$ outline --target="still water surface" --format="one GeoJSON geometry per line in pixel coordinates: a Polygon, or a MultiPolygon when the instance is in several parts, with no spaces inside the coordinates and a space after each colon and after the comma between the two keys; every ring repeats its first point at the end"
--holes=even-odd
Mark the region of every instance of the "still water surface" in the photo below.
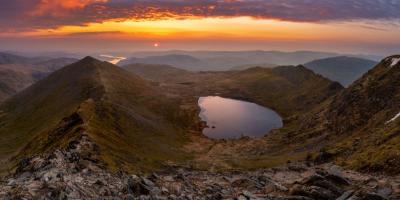
{"type": "Polygon", "coordinates": [[[209,96],[207,97],[200,97],[198,103],[201,109],[200,116],[202,120],[207,122],[208,127],[203,130],[203,134],[211,138],[218,139],[232,139],[239,138],[243,136],[248,136],[254,138],[258,138],[263,136],[273,129],[282,127],[283,123],[281,117],[274,111],[268,108],[252,103],[244,101],[225,98],[214,96],[209,96]]]}

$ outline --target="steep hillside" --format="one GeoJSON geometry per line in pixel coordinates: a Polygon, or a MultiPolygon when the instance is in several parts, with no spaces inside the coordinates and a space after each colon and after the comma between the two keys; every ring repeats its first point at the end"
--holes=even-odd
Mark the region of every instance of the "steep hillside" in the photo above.
{"type": "Polygon", "coordinates": [[[179,99],[168,99],[144,80],[130,73],[111,64],[88,57],[80,61],[59,70],[8,100],[0,106],[0,158],[3,162],[2,168],[7,167],[13,167],[16,161],[34,154],[48,152],[55,148],[60,148],[64,147],[81,136],[83,132],[97,145],[100,153],[100,161],[112,169],[135,170],[146,170],[155,168],[167,160],[178,161],[185,158],[180,152],[180,147],[184,142],[186,137],[182,130],[190,123],[186,121],[185,113],[179,107],[179,99]]]}
{"type": "Polygon", "coordinates": [[[314,108],[311,112],[291,122],[288,126],[293,127],[297,131],[288,131],[285,143],[298,144],[299,149],[313,149],[323,148],[324,150],[320,158],[324,161],[336,160],[339,164],[365,171],[395,173],[399,173],[400,157],[400,137],[399,133],[400,129],[399,118],[400,106],[400,83],[398,79],[400,75],[400,56],[393,56],[385,59],[346,89],[329,99],[318,107],[314,108]]]}
{"type": "Polygon", "coordinates": [[[398,119],[400,110],[400,82],[398,78],[400,75],[400,56],[393,56],[385,59],[374,68],[333,99],[326,112],[326,117],[329,122],[327,126],[337,137],[350,136],[338,146],[334,147],[335,154],[339,154],[342,158],[346,159],[345,163],[349,165],[360,169],[377,171],[384,170],[395,173],[399,173],[400,169],[396,166],[400,166],[400,124],[398,119]]]}
{"type": "Polygon", "coordinates": [[[342,56],[340,57],[335,57],[316,60],[303,65],[312,70],[316,73],[320,74],[334,81],[340,82],[343,85],[347,87],[348,86],[377,64],[377,62],[370,60],[359,58],[342,56]]]}

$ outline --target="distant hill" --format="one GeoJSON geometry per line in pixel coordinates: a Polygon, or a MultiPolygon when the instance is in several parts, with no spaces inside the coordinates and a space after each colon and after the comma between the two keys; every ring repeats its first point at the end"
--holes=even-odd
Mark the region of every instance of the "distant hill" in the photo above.
{"type": "Polygon", "coordinates": [[[139,63],[150,64],[165,64],[174,66],[183,69],[193,71],[226,71],[239,66],[256,66],[260,64],[283,65],[296,65],[310,62],[314,60],[340,56],[348,56],[355,57],[376,59],[378,56],[356,55],[349,55],[325,52],[301,51],[292,52],[270,51],[184,51],[176,50],[174,51],[146,52],[139,52],[133,53],[131,59],[121,61],[118,65],[123,66],[123,65],[139,63]]]}
{"type": "Polygon", "coordinates": [[[133,64],[129,65],[123,66],[124,69],[140,76],[143,78],[154,81],[163,82],[170,82],[178,80],[181,80],[181,78],[190,76],[190,75],[194,73],[181,69],[168,65],[146,64],[133,64]]]}
{"type": "Polygon", "coordinates": [[[206,63],[201,60],[191,56],[186,55],[182,55],[173,54],[169,55],[157,56],[151,56],[143,58],[134,58],[136,57],[125,59],[127,60],[123,60],[117,65],[123,66],[123,65],[140,63],[141,64],[159,64],[170,65],[187,70],[197,71],[203,69],[207,67],[207,63],[206,63]]]}
{"type": "Polygon", "coordinates": [[[17,161],[34,154],[50,152],[56,148],[62,148],[85,134],[95,143],[101,156],[100,162],[115,170],[147,170],[155,168],[161,165],[163,161],[170,160],[178,161],[186,157],[179,150],[186,138],[182,130],[188,123],[183,111],[179,108],[179,99],[168,99],[156,88],[143,79],[107,62],[102,62],[87,56],[87,58],[59,70],[7,100],[0,107],[0,161],[8,160],[6,166],[2,164],[1,168],[13,166],[17,161]]]}
{"type": "Polygon", "coordinates": [[[46,58],[31,58],[14,55],[12,54],[0,53],[1,58],[3,62],[8,64],[0,64],[0,102],[22,90],[29,86],[35,82],[47,76],[51,73],[60,68],[77,61],[76,59],[70,58],[56,58],[52,59],[46,58]]]}
{"type": "Polygon", "coordinates": [[[4,101],[7,98],[13,95],[32,84],[36,81],[34,76],[35,72],[33,71],[28,71],[19,65],[13,64],[15,65],[0,65],[0,102],[4,101]]]}
{"type": "Polygon", "coordinates": [[[312,70],[316,73],[320,74],[334,81],[338,81],[343,85],[347,87],[348,86],[377,64],[377,62],[370,60],[360,58],[341,56],[337,57],[328,58],[317,60],[304,64],[308,68],[312,70]]]}
{"type": "Polygon", "coordinates": [[[0,52],[0,64],[26,64],[34,62],[34,60],[30,58],[16,55],[11,54],[7,53],[0,52]]]}
{"type": "Polygon", "coordinates": [[[236,66],[231,68],[230,70],[238,71],[245,70],[247,69],[256,67],[269,68],[277,67],[277,65],[276,64],[266,63],[262,63],[258,64],[251,64],[236,66]]]}
{"type": "Polygon", "coordinates": [[[53,72],[65,66],[73,63],[78,61],[78,59],[72,58],[60,57],[58,58],[54,58],[34,63],[34,67],[35,69],[39,69],[44,71],[53,72]]]}

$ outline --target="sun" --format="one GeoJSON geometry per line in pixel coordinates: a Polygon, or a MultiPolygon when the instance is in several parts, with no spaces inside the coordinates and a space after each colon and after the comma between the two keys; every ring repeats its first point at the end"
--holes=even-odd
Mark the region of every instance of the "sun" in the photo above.
{"type": "Polygon", "coordinates": [[[153,46],[157,48],[158,47],[160,46],[159,43],[154,43],[153,46]]]}

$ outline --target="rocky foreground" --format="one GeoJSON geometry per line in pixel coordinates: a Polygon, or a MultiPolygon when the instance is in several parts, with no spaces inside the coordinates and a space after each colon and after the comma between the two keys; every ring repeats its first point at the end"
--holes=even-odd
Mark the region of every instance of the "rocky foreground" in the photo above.
{"type": "Polygon", "coordinates": [[[15,174],[4,179],[0,184],[0,199],[139,199],[232,199],[245,200],[252,199],[305,200],[363,200],[400,199],[400,177],[376,176],[368,175],[342,169],[332,164],[327,164],[315,166],[308,166],[302,163],[289,164],[281,167],[251,171],[243,171],[215,172],[197,171],[179,167],[170,167],[163,172],[146,176],[130,175],[121,172],[113,174],[104,169],[98,160],[95,147],[85,134],[79,141],[73,142],[64,150],[58,150],[48,155],[32,157],[21,162],[15,174]]]}

